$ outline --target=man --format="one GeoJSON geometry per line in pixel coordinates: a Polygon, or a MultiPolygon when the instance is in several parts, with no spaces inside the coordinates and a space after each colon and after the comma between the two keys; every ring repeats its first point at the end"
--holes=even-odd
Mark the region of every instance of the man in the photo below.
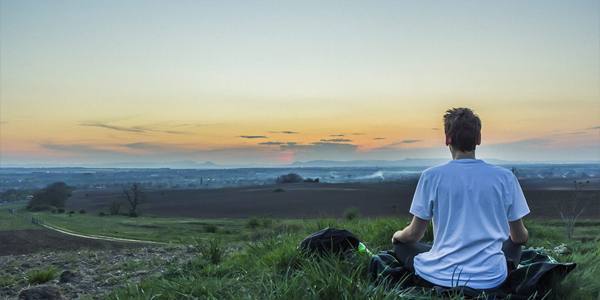
{"type": "Polygon", "coordinates": [[[447,111],[444,117],[444,124],[446,143],[454,159],[445,164],[427,169],[421,175],[411,204],[410,213],[414,216],[410,225],[393,235],[392,241],[395,245],[396,256],[405,266],[415,272],[415,279],[420,285],[450,287],[465,286],[475,289],[491,289],[499,287],[505,281],[509,267],[514,268],[519,261],[521,245],[528,241],[528,232],[521,219],[530,212],[521,188],[515,176],[509,170],[488,164],[481,160],[475,158],[475,147],[481,143],[481,120],[470,108],[454,108],[447,111]],[[419,242],[423,236],[430,220],[433,222],[434,240],[432,246],[419,242]]]}

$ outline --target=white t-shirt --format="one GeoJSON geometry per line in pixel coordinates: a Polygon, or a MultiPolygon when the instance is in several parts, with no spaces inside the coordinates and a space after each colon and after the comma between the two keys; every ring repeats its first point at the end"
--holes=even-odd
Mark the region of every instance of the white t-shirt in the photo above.
{"type": "Polygon", "coordinates": [[[476,289],[494,288],[503,283],[507,275],[506,259],[502,251],[502,244],[509,236],[509,221],[518,220],[530,212],[521,188],[516,177],[507,169],[488,164],[478,159],[459,159],[425,170],[420,177],[409,213],[424,220],[433,219],[434,241],[430,251],[417,255],[414,259],[414,266],[416,274],[434,284],[447,287],[466,286],[476,289]]]}

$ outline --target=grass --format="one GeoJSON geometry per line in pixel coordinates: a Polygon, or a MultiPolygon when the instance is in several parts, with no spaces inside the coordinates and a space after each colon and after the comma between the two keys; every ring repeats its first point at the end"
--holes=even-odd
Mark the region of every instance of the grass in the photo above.
{"type": "Polygon", "coordinates": [[[218,236],[226,241],[234,241],[247,232],[244,225],[243,221],[222,219],[204,220],[189,218],[162,218],[147,216],[142,216],[135,218],[117,215],[96,216],[92,214],[74,214],[70,216],[66,214],[34,213],[34,215],[48,223],[55,226],[79,233],[94,235],[98,235],[172,243],[186,244],[193,238],[209,239],[218,236]]]}
{"type": "Polygon", "coordinates": [[[33,270],[28,272],[26,276],[27,281],[31,284],[39,284],[48,282],[56,278],[58,271],[55,267],[50,267],[43,269],[39,269],[33,270]]]}
{"type": "Polygon", "coordinates": [[[13,203],[5,205],[0,205],[0,230],[14,230],[35,229],[39,229],[39,227],[33,224],[31,224],[30,220],[26,218],[21,215],[16,215],[9,213],[9,209],[14,209],[19,212],[26,203],[24,202],[20,202],[18,203],[13,203]]]}
{"type": "MultiPolygon", "coordinates": [[[[358,255],[349,260],[342,261],[332,256],[316,260],[300,255],[296,248],[299,243],[306,235],[328,226],[347,229],[353,232],[374,252],[390,249],[390,238],[393,232],[407,225],[409,218],[371,218],[358,217],[347,219],[284,220],[263,218],[247,219],[211,219],[140,217],[108,216],[100,217],[93,214],[63,214],[35,213],[36,216],[54,225],[81,233],[196,245],[198,253],[196,258],[184,264],[170,266],[162,275],[144,279],[138,284],[131,284],[110,294],[111,299],[192,299],[196,298],[219,299],[302,299],[395,299],[400,298],[429,299],[435,295],[412,290],[391,290],[372,286],[366,276],[368,257],[358,255]]],[[[528,246],[544,249],[560,261],[578,263],[577,268],[554,290],[548,299],[600,299],[600,235],[600,220],[583,220],[579,222],[572,240],[566,240],[563,224],[556,220],[525,220],[531,236],[528,246]],[[554,254],[551,249],[564,243],[570,251],[564,254],[554,254]]],[[[0,211],[0,229],[36,228],[22,219],[8,220],[8,211],[4,209],[0,211]]],[[[27,279],[52,280],[52,270],[36,270],[36,274],[27,275],[27,279]]],[[[137,268],[143,266],[144,261],[127,263],[123,268],[137,268]]],[[[424,239],[432,240],[433,236],[429,229],[424,239]]],[[[460,294],[450,298],[461,299],[460,294]]]]}
{"type": "MultiPolygon", "coordinates": [[[[346,261],[336,257],[312,258],[301,255],[296,248],[303,237],[316,230],[328,226],[349,229],[362,239],[372,251],[390,249],[390,237],[393,231],[406,225],[409,219],[397,218],[385,218],[373,219],[359,218],[351,221],[342,219],[296,220],[292,223],[282,223],[290,226],[272,226],[268,235],[258,241],[246,243],[243,248],[230,251],[220,248],[216,251],[225,256],[212,260],[211,255],[204,253],[183,267],[165,272],[163,276],[147,279],[138,284],[132,284],[111,294],[111,299],[276,299],[429,299],[437,297],[427,291],[390,289],[372,286],[367,277],[368,257],[357,254],[346,261]]],[[[600,224],[578,227],[576,239],[569,241],[564,240],[561,224],[553,221],[527,221],[531,234],[530,247],[543,247],[549,251],[561,243],[566,243],[571,253],[563,255],[550,253],[560,261],[574,261],[579,265],[548,298],[553,299],[598,299],[600,295],[600,283],[597,279],[600,275],[600,224]]],[[[462,299],[461,295],[451,295],[449,299],[462,299]]]]}

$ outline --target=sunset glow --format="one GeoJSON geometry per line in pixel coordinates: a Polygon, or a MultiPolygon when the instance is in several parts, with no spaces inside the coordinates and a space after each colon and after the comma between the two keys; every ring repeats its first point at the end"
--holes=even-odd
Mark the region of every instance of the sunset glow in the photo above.
{"type": "Polygon", "coordinates": [[[208,2],[114,1],[80,2],[72,1],[2,1],[0,20],[0,165],[83,165],[154,161],[211,161],[222,164],[283,164],[301,160],[332,159],[336,160],[375,159],[436,158],[449,156],[443,144],[442,114],[450,107],[471,106],[483,121],[482,157],[510,160],[563,161],[600,161],[600,8],[598,1],[555,2],[539,1],[477,2],[381,1],[377,6],[359,2],[316,2],[212,1],[208,2]]]}

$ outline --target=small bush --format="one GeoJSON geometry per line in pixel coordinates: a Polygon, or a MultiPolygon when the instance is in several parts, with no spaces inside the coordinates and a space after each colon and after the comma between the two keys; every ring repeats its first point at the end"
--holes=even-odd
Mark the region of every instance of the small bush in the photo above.
{"type": "Polygon", "coordinates": [[[253,229],[255,229],[261,227],[266,228],[270,228],[273,226],[274,222],[272,219],[268,218],[252,218],[247,221],[246,226],[247,227],[253,229]]]}
{"type": "Polygon", "coordinates": [[[35,206],[27,207],[27,209],[33,212],[44,211],[52,211],[56,209],[54,206],[48,205],[37,205],[35,206]]]}
{"type": "Polygon", "coordinates": [[[26,277],[27,281],[31,284],[38,284],[45,283],[52,280],[56,278],[57,274],[57,270],[53,267],[48,267],[50,268],[33,270],[27,273],[26,277]]]}
{"type": "Polygon", "coordinates": [[[103,212],[99,212],[98,216],[99,215],[101,217],[103,217],[107,215],[103,212]]]}
{"type": "Polygon", "coordinates": [[[220,241],[216,239],[212,239],[207,243],[200,244],[199,246],[202,257],[209,261],[213,264],[219,264],[222,260],[224,256],[224,249],[222,246],[220,241]]]}
{"type": "Polygon", "coordinates": [[[111,204],[109,211],[111,215],[118,215],[120,213],[120,209],[121,205],[119,202],[115,201],[114,200],[111,204]]]}
{"type": "Polygon", "coordinates": [[[210,233],[216,233],[218,231],[218,227],[216,225],[212,224],[208,224],[204,226],[204,228],[205,232],[210,233]]]}
{"type": "Polygon", "coordinates": [[[349,221],[354,220],[359,217],[359,211],[357,208],[353,207],[348,209],[344,212],[344,218],[349,221]]]}
{"type": "Polygon", "coordinates": [[[17,281],[16,279],[12,277],[7,275],[2,275],[4,276],[0,276],[0,288],[4,288],[8,289],[11,286],[17,283],[17,281]]]}
{"type": "Polygon", "coordinates": [[[261,226],[265,228],[269,228],[273,226],[273,220],[268,218],[264,218],[260,220],[261,226]]]}
{"type": "Polygon", "coordinates": [[[280,193],[281,192],[285,192],[285,190],[281,188],[275,188],[277,189],[273,190],[273,192],[280,193]]]}
{"type": "Polygon", "coordinates": [[[61,208],[60,207],[57,211],[57,212],[63,214],[61,213],[65,213],[65,209],[61,208]]]}
{"type": "Polygon", "coordinates": [[[251,218],[247,223],[246,225],[248,228],[255,229],[259,227],[260,225],[260,221],[256,218],[251,218]]]}
{"type": "Polygon", "coordinates": [[[80,210],[79,211],[80,214],[84,214],[87,212],[83,209],[82,209],[80,210]]]}
{"type": "Polygon", "coordinates": [[[279,176],[278,178],[277,176],[276,182],[277,184],[296,183],[302,182],[303,180],[302,176],[299,175],[295,173],[290,173],[288,174],[279,176]]]}

